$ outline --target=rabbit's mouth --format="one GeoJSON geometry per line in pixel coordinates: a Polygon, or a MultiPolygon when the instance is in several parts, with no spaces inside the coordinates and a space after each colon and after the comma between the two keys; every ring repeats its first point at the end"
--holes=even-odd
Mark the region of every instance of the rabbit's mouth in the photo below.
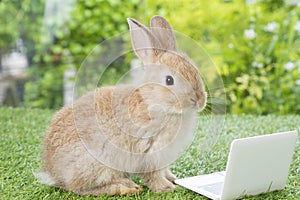
{"type": "Polygon", "coordinates": [[[198,101],[196,99],[192,98],[190,98],[191,102],[192,102],[192,106],[195,107],[197,107],[198,101]]]}
{"type": "Polygon", "coordinates": [[[206,104],[207,93],[204,91],[205,92],[200,92],[196,94],[196,98],[190,98],[191,103],[193,107],[197,107],[198,108],[198,112],[200,112],[205,108],[206,104]]]}

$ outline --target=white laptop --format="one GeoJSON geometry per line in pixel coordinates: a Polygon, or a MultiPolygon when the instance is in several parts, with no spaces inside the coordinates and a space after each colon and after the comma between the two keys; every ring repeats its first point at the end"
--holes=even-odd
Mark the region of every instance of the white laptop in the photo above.
{"type": "Polygon", "coordinates": [[[247,195],[253,195],[270,192],[276,190],[280,190],[284,188],[288,177],[288,173],[294,150],[298,134],[297,131],[291,131],[287,132],[277,133],[234,140],[231,144],[231,147],[227,162],[226,171],[175,180],[175,183],[196,192],[209,198],[218,200],[237,199],[247,195]]]}

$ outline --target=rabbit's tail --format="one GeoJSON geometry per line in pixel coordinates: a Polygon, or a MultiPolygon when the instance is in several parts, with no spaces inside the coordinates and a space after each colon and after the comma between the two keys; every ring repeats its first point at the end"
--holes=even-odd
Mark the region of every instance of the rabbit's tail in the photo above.
{"type": "Polygon", "coordinates": [[[49,173],[45,172],[38,172],[34,173],[34,176],[38,179],[41,184],[44,184],[52,186],[55,185],[55,181],[51,176],[49,173]]]}

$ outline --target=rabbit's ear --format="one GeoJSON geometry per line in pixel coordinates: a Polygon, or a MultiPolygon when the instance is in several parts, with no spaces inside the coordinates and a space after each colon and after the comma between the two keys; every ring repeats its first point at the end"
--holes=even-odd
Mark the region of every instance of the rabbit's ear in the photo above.
{"type": "Polygon", "coordinates": [[[150,23],[150,27],[151,31],[154,35],[159,41],[161,45],[162,49],[166,50],[177,51],[176,43],[174,35],[171,27],[167,20],[160,16],[155,16],[151,18],[150,23]]]}
{"type": "Polygon", "coordinates": [[[159,42],[148,28],[136,20],[131,18],[127,18],[128,23],[130,28],[130,32],[132,44],[136,55],[146,64],[149,64],[154,62],[156,57],[159,53],[159,49],[161,49],[161,44],[160,46],[159,42]]]}

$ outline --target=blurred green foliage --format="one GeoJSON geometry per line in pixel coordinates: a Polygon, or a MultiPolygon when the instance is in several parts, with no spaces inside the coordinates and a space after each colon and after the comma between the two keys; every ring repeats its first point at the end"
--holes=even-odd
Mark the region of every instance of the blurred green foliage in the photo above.
{"type": "Polygon", "coordinates": [[[8,51],[11,47],[12,43],[16,37],[16,35],[17,31],[15,31],[17,28],[17,24],[11,22],[14,22],[14,19],[18,12],[18,11],[12,4],[4,5],[4,3],[0,3],[0,17],[1,21],[0,22],[0,26],[3,27],[5,26],[5,28],[0,28],[0,55],[2,55],[8,51]],[[7,11],[8,9],[8,13],[7,11]]]}
{"type": "MultiPolygon", "coordinates": [[[[215,63],[224,82],[227,96],[227,111],[233,113],[251,113],[262,114],[275,113],[279,114],[294,113],[300,114],[300,47],[300,4],[296,5],[287,4],[285,0],[268,0],[246,1],[240,0],[234,1],[226,0],[200,1],[188,0],[184,1],[160,0],[127,0],[123,1],[119,0],[110,1],[96,0],[78,0],[70,13],[70,19],[51,32],[52,40],[46,45],[36,37],[37,31],[33,32],[28,31],[28,36],[20,36],[26,41],[32,41],[35,55],[29,75],[31,81],[27,82],[26,87],[25,105],[33,107],[46,107],[57,108],[62,105],[63,83],[63,71],[70,68],[79,69],[84,60],[99,43],[115,35],[128,30],[126,18],[133,17],[146,24],[153,15],[161,15],[167,18],[174,29],[192,38],[204,48],[215,63]]],[[[105,77],[100,84],[114,84],[122,74],[128,70],[129,66],[127,58],[121,57],[106,73],[105,77]],[[123,65],[119,63],[128,63],[123,65]]],[[[23,26],[34,31],[43,26],[41,14],[36,24],[31,23],[25,18],[19,20],[23,26]]],[[[27,10],[26,16],[32,16],[36,13],[43,12],[44,1],[37,1],[32,8],[27,10]]],[[[5,35],[6,41],[12,41],[17,36],[12,33],[15,28],[12,24],[4,30],[0,30],[0,36],[5,35]]],[[[0,3],[0,16],[4,16],[3,5],[16,5],[5,3],[0,3]]],[[[18,7],[28,5],[28,1],[24,0],[18,7]]],[[[57,17],[46,19],[54,22],[57,17]]],[[[0,37],[1,48],[4,37],[0,37]]]]}
{"type": "Polygon", "coordinates": [[[39,42],[40,32],[42,25],[44,9],[44,0],[1,0],[0,5],[0,55],[11,52],[16,46],[16,41],[19,37],[24,41],[26,48],[26,54],[31,64],[33,62],[33,58],[36,53],[36,44],[39,42]]]}
{"type": "Polygon", "coordinates": [[[234,113],[254,113],[265,114],[273,112],[284,114],[289,112],[300,113],[300,109],[298,97],[300,96],[300,51],[299,47],[300,43],[300,30],[297,30],[296,24],[300,19],[300,7],[280,7],[268,14],[269,9],[267,5],[262,6],[252,6],[248,8],[248,18],[245,25],[245,31],[238,33],[233,33],[228,42],[228,46],[224,48],[223,54],[224,64],[222,65],[221,72],[224,82],[231,85],[227,87],[231,110],[234,113]]]}
{"type": "MultiPolygon", "coordinates": [[[[25,102],[27,106],[42,107],[48,106],[52,108],[58,108],[62,106],[62,93],[63,87],[62,82],[64,70],[72,68],[79,70],[85,59],[94,49],[100,43],[109,38],[128,30],[126,18],[130,16],[138,18],[142,16],[145,10],[145,6],[141,5],[141,2],[136,0],[114,1],[92,0],[78,0],[70,13],[70,20],[65,21],[65,24],[59,25],[55,24],[56,15],[49,16],[46,23],[50,22],[50,27],[54,27],[51,34],[53,37],[52,43],[45,38],[38,46],[39,50],[35,57],[37,64],[46,65],[55,70],[51,70],[43,69],[44,73],[42,82],[39,77],[26,84],[26,95],[25,102]],[[45,45],[45,43],[50,43],[50,45],[45,45]]],[[[99,84],[104,85],[114,84],[129,68],[129,62],[125,62],[126,57],[122,57],[112,63],[110,68],[106,71],[99,84]]],[[[90,83],[95,83],[99,77],[99,74],[93,75],[100,67],[96,66],[95,70],[91,69],[86,76],[86,83],[80,83],[86,86],[90,83]]],[[[88,61],[90,65],[97,65],[97,58],[88,61]]]]}

